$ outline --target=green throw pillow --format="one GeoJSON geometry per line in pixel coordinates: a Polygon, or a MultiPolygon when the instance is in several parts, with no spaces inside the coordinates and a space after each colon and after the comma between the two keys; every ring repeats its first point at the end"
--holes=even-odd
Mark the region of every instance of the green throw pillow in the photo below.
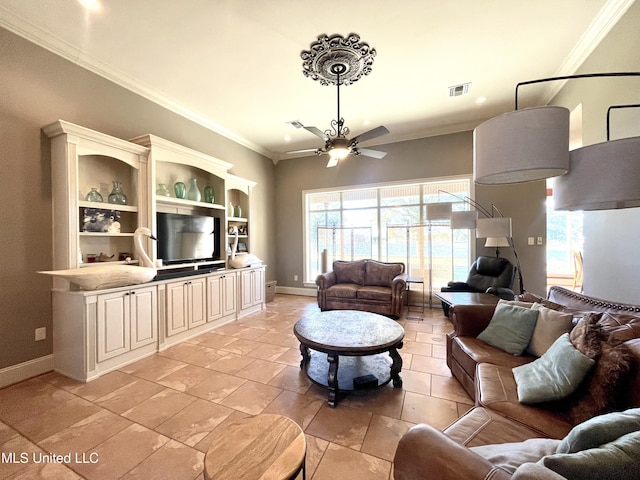
{"type": "Polygon", "coordinates": [[[556,453],[574,453],[580,451],[598,447],[603,444],[608,443],[622,436],[635,431],[640,431],[640,408],[635,408],[620,412],[614,412],[597,416],[590,419],[574,427],[561,442],[558,447],[556,453]]]}
{"type": "Polygon", "coordinates": [[[596,448],[587,449],[576,453],[547,455],[541,460],[544,466],[554,471],[569,480],[637,480],[640,476],[640,430],[622,436],[613,441],[596,448]]]}
{"type": "Polygon", "coordinates": [[[492,318],[489,324],[485,330],[479,334],[477,338],[489,344],[514,355],[521,355],[523,351],[528,345],[535,327],[539,313],[538,311],[513,305],[503,304],[498,304],[495,310],[492,318]]]}
{"type": "Polygon", "coordinates": [[[569,334],[565,333],[556,340],[543,356],[532,362],[512,369],[517,385],[518,398],[521,403],[535,403],[563,399],[575,391],[595,362],[577,350],[569,340],[569,334]]]}

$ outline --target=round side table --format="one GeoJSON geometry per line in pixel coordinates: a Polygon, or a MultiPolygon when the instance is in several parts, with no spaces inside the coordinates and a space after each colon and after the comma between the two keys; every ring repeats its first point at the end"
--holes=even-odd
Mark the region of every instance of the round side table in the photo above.
{"type": "Polygon", "coordinates": [[[305,464],[306,450],[306,440],[302,429],[288,417],[272,414],[260,414],[231,424],[222,429],[214,438],[205,456],[204,480],[235,480],[244,479],[281,480],[293,479],[302,471],[304,480],[306,476],[305,464]]]}

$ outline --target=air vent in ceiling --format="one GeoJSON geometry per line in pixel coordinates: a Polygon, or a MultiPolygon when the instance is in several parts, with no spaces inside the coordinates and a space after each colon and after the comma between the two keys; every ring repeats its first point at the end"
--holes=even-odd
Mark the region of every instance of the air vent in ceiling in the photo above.
{"type": "Polygon", "coordinates": [[[298,128],[298,129],[303,127],[303,125],[300,121],[296,120],[291,121],[285,122],[296,128],[298,128]]]}
{"type": "Polygon", "coordinates": [[[468,94],[470,89],[471,83],[469,83],[471,82],[452,86],[449,87],[449,96],[451,97],[455,97],[463,95],[468,94]]]}

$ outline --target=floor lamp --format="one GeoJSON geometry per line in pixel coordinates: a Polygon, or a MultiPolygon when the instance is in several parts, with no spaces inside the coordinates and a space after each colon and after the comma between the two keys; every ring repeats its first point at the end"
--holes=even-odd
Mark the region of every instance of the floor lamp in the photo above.
{"type": "Polygon", "coordinates": [[[434,221],[441,220],[450,220],[452,211],[452,202],[440,202],[438,203],[428,203],[426,206],[426,217],[428,229],[429,255],[429,307],[432,308],[433,288],[432,284],[433,278],[432,270],[433,268],[433,254],[432,249],[433,245],[432,240],[432,225],[434,221]]]}

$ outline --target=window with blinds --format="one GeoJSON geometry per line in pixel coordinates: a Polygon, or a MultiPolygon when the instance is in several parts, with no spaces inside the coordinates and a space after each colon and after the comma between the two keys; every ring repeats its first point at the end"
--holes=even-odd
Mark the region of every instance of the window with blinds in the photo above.
{"type": "Polygon", "coordinates": [[[469,271],[472,236],[468,230],[451,230],[449,220],[426,221],[426,205],[430,203],[453,202],[452,210],[468,210],[468,205],[460,198],[471,197],[471,180],[467,177],[437,181],[426,181],[418,183],[378,185],[368,188],[356,188],[326,191],[304,191],[305,211],[305,281],[311,284],[322,270],[323,255],[329,270],[334,260],[353,260],[371,258],[383,261],[399,261],[404,263],[410,276],[432,279],[434,290],[452,280],[465,280],[469,271]]]}

